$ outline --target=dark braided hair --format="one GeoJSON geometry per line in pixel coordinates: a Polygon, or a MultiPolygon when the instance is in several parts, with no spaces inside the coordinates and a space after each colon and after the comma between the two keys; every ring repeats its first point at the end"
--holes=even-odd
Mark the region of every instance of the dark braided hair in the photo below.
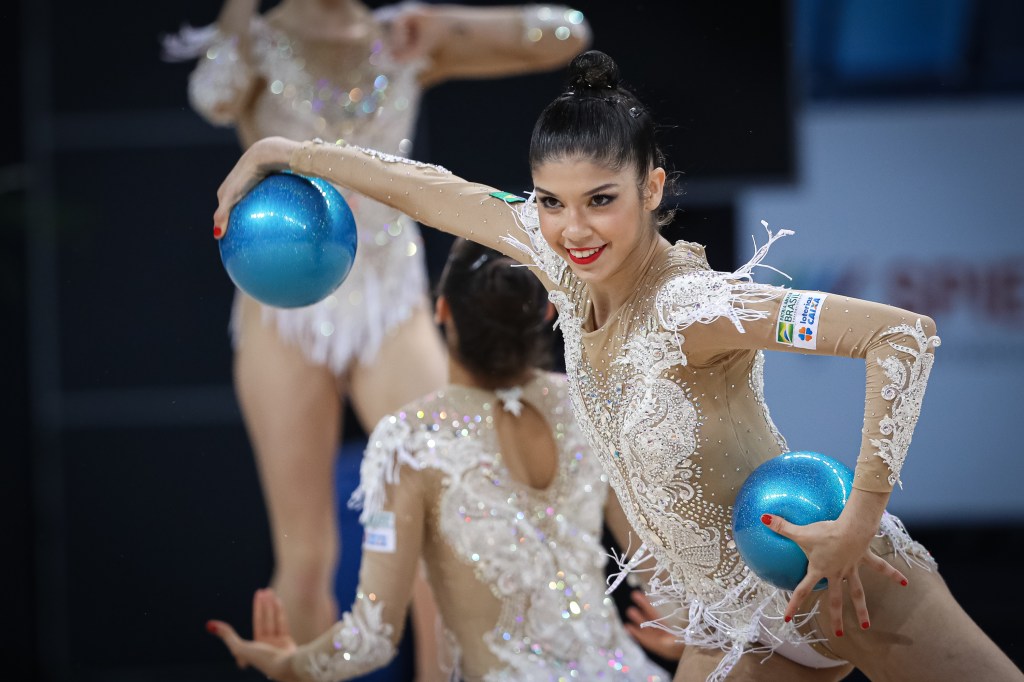
{"type": "MultiPolygon", "coordinates": [[[[583,158],[618,171],[629,166],[635,168],[639,187],[643,186],[652,167],[665,167],[665,158],[656,141],[656,127],[652,116],[637,98],[621,84],[618,65],[606,54],[595,49],[578,55],[570,64],[566,90],[543,110],[533,129],[529,155],[530,167],[536,168],[546,162],[583,158]]],[[[671,219],[671,212],[658,207],[658,225],[667,224],[671,219]]],[[[671,174],[663,198],[671,193],[671,174]]]]}
{"type": "Polygon", "coordinates": [[[528,268],[515,266],[514,260],[492,249],[464,239],[457,239],[453,246],[438,285],[438,294],[446,297],[457,336],[457,345],[454,350],[457,360],[473,373],[499,385],[507,384],[532,367],[550,367],[551,342],[549,330],[547,293],[540,281],[528,268]]]}

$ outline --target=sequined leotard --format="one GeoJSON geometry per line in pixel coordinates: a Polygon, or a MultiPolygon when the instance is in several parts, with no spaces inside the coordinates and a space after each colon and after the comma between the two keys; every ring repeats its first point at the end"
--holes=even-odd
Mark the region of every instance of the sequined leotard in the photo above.
{"type": "MultiPolygon", "coordinates": [[[[422,222],[502,250],[537,268],[546,278],[565,338],[565,359],[575,414],[635,530],[661,570],[650,582],[652,596],[680,605],[690,620],[678,633],[688,644],[725,649],[727,654],[715,676],[720,678],[745,650],[803,643],[813,636],[782,620],[788,595],[762,581],[742,562],[730,533],[731,510],[738,489],[754,467],[788,449],[765,405],[762,381],[763,351],[767,349],[854,357],[866,360],[867,380],[863,436],[853,485],[864,490],[889,492],[897,482],[920,408],[937,341],[931,319],[884,305],[816,292],[794,291],[752,283],[751,272],[767,252],[767,243],[750,263],[733,273],[712,272],[700,246],[683,242],[653,253],[640,271],[633,296],[598,329],[592,321],[588,289],[541,237],[534,202],[509,203],[506,194],[457,178],[446,171],[355,148],[332,148],[314,142],[305,144],[291,158],[292,169],[326,177],[402,209],[422,222]]],[[[881,530],[903,558],[930,565],[931,557],[907,536],[897,518],[885,514],[881,530]]]]}
{"type": "Polygon", "coordinates": [[[459,651],[460,676],[464,681],[553,682],[558,679],[667,681],[668,673],[648,660],[623,629],[614,604],[604,593],[604,551],[600,545],[603,509],[608,488],[600,466],[574,422],[564,376],[539,372],[523,386],[495,392],[455,384],[410,404],[380,422],[371,435],[361,470],[361,483],[352,500],[362,503],[366,533],[356,604],[332,630],[297,652],[292,668],[305,679],[328,680],[348,679],[385,664],[394,653],[419,558],[425,559],[428,576],[446,628],[459,651]],[[557,448],[557,470],[550,485],[540,491],[512,478],[503,461],[495,428],[500,412],[518,414],[527,404],[547,419],[557,448]]]}
{"type": "MultiPolygon", "coordinates": [[[[259,17],[252,19],[248,55],[241,54],[235,41],[222,36],[212,27],[182,34],[182,42],[201,57],[189,80],[189,97],[194,109],[214,124],[235,126],[244,146],[270,134],[299,140],[315,136],[356,141],[397,154],[408,154],[421,93],[417,77],[425,63],[397,64],[389,56],[379,35],[347,46],[301,42],[259,17]],[[252,102],[246,101],[246,94],[251,92],[258,83],[252,102]]],[[[298,309],[281,309],[261,305],[264,321],[275,324],[282,339],[300,346],[311,361],[328,366],[338,374],[353,360],[372,362],[386,333],[408,318],[416,306],[424,305],[427,283],[421,238],[416,224],[394,209],[342,189],[358,224],[358,255],[343,286],[319,303],[298,309]]],[[[236,297],[232,328],[236,332],[239,301],[236,297]]],[[[178,46],[175,53],[182,56],[190,51],[178,46]]]]}

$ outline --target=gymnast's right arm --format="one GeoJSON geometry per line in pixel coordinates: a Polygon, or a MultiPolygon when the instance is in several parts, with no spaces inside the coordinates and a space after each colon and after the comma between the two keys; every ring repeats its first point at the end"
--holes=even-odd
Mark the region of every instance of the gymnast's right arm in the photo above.
{"type": "Polygon", "coordinates": [[[521,262],[525,262],[523,253],[501,239],[519,232],[514,211],[507,201],[521,201],[491,187],[467,181],[441,168],[343,144],[329,144],[316,141],[299,143],[281,137],[271,137],[259,141],[245,152],[217,191],[219,205],[214,217],[214,224],[226,231],[231,207],[268,174],[289,169],[300,174],[320,177],[394,208],[423,224],[495,249],[521,262]]]}
{"type": "Polygon", "coordinates": [[[222,638],[241,667],[253,666],[269,678],[283,682],[333,682],[356,678],[387,665],[395,655],[403,632],[416,574],[420,564],[430,500],[435,498],[439,475],[432,469],[419,470],[407,449],[408,439],[400,435],[394,438],[395,428],[386,417],[373,433],[361,467],[360,496],[364,505],[361,519],[365,532],[356,599],[339,621],[312,642],[296,648],[290,638],[286,624],[261,630],[261,622],[283,620],[283,605],[275,617],[261,617],[258,593],[254,606],[254,641],[244,640],[226,623],[214,621],[209,631],[222,638]]]}

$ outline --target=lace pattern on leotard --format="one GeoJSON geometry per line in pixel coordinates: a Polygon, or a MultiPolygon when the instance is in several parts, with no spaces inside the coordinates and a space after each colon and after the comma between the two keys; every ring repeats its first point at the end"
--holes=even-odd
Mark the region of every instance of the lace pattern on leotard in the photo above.
{"type": "Polygon", "coordinates": [[[903,484],[899,477],[921,409],[923,398],[935,356],[928,352],[929,347],[938,347],[941,342],[938,336],[927,336],[919,319],[915,326],[901,325],[887,329],[887,335],[902,334],[916,342],[916,348],[890,341],[891,348],[903,356],[894,354],[877,360],[890,382],[882,390],[882,397],[892,403],[891,414],[883,417],[880,422],[880,430],[887,438],[871,439],[871,444],[879,449],[876,453],[888,466],[891,472],[888,480],[890,485],[903,484]]]}

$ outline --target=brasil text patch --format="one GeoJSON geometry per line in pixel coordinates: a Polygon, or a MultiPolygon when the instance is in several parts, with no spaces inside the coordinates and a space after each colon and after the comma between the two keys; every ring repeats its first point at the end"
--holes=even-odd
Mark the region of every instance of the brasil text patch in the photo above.
{"type": "Polygon", "coordinates": [[[382,511],[371,514],[365,525],[363,550],[384,553],[394,553],[396,549],[396,540],[395,517],[393,512],[382,511]]]}
{"type": "Polygon", "coordinates": [[[828,294],[819,292],[788,292],[783,299],[779,311],[776,329],[776,341],[781,344],[806,349],[816,349],[819,322],[824,300],[828,294]]]}

